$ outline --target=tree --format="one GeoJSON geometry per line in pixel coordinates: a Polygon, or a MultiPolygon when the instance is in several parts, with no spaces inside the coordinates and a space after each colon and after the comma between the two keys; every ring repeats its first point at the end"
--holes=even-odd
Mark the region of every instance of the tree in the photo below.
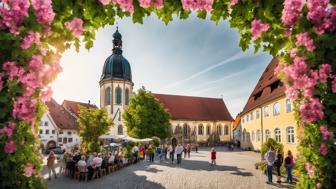
{"type": "Polygon", "coordinates": [[[156,136],[162,139],[166,138],[170,136],[170,114],[164,108],[162,104],[148,91],[143,87],[142,87],[132,96],[129,105],[125,110],[122,116],[123,117],[128,134],[132,137],[141,138],[146,138],[156,136]]]}
{"type": "Polygon", "coordinates": [[[80,128],[80,135],[82,142],[82,148],[89,152],[97,152],[101,151],[101,146],[99,142],[99,136],[106,134],[109,130],[112,125],[113,127],[113,122],[111,118],[109,117],[107,112],[106,109],[100,109],[92,108],[80,107],[79,116],[77,121],[78,121],[80,128]]]}

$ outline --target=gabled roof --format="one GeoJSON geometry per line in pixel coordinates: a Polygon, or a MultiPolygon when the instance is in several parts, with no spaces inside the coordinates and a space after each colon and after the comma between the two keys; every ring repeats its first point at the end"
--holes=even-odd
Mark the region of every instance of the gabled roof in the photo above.
{"type": "Polygon", "coordinates": [[[235,119],[233,123],[233,127],[232,128],[234,129],[238,126],[241,119],[241,118],[240,114],[238,114],[235,119]]]}
{"type": "Polygon", "coordinates": [[[184,120],[207,121],[232,121],[233,119],[226,106],[222,99],[210,98],[199,97],[187,96],[172,95],[162,94],[153,94],[163,105],[171,114],[173,120],[184,120]]]}
{"type": "Polygon", "coordinates": [[[79,128],[78,124],[75,117],[72,116],[64,107],[60,105],[53,99],[49,100],[51,101],[46,102],[48,109],[50,115],[53,120],[58,128],[63,129],[73,129],[78,130],[79,128]]]}
{"type": "Polygon", "coordinates": [[[96,105],[88,103],[76,102],[77,101],[64,100],[62,104],[63,107],[65,108],[77,117],[78,117],[79,113],[79,107],[82,106],[86,107],[87,108],[93,108],[98,109],[98,107],[96,105]]]}
{"type": "Polygon", "coordinates": [[[274,72],[279,63],[279,61],[275,58],[274,57],[263,73],[258,82],[255,88],[249,98],[243,110],[242,114],[244,114],[258,106],[278,97],[285,95],[285,88],[283,84],[277,76],[276,76],[274,72]]]}

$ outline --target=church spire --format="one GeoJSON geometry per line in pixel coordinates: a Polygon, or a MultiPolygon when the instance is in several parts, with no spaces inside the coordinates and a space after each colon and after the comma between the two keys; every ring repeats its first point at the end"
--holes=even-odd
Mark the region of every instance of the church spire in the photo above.
{"type": "Polygon", "coordinates": [[[114,38],[112,42],[113,42],[113,48],[112,50],[114,54],[122,54],[122,36],[119,32],[118,27],[117,25],[115,33],[113,34],[113,38],[114,38]]]}

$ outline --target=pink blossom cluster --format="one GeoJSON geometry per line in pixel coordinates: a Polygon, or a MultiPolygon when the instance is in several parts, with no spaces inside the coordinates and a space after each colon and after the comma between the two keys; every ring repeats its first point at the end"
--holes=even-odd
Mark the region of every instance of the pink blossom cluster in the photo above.
{"type": "Polygon", "coordinates": [[[50,0],[31,0],[35,15],[37,18],[37,20],[40,24],[47,25],[47,26],[51,24],[55,16],[55,14],[52,8],[52,1],[50,0]]]}
{"type": "Polygon", "coordinates": [[[316,99],[314,98],[311,99],[306,101],[301,104],[299,108],[300,114],[303,122],[306,123],[310,123],[318,121],[322,119],[324,115],[323,108],[322,104],[316,99]]]}
{"type": "Polygon", "coordinates": [[[325,156],[327,155],[329,151],[328,148],[327,144],[324,142],[320,145],[320,146],[319,150],[322,155],[325,156]]]}
{"type": "Polygon", "coordinates": [[[330,131],[332,132],[328,131],[328,129],[326,125],[322,125],[320,126],[320,130],[323,140],[326,141],[329,137],[332,138],[334,137],[334,135],[332,131],[330,131]]]}
{"type": "Polygon", "coordinates": [[[265,23],[264,24],[261,20],[257,19],[254,19],[251,24],[251,31],[253,38],[253,39],[257,39],[261,37],[262,32],[264,32],[268,31],[269,27],[270,27],[269,24],[265,23]]]}
{"type": "Polygon", "coordinates": [[[305,46],[308,51],[312,52],[315,48],[314,42],[310,37],[308,33],[309,32],[305,32],[303,33],[297,34],[296,37],[296,41],[295,45],[298,47],[302,45],[305,46]]]}
{"type": "Polygon", "coordinates": [[[34,165],[33,165],[30,163],[28,163],[25,168],[24,173],[23,175],[27,177],[33,176],[32,175],[34,171],[34,165]]]}
{"type": "Polygon", "coordinates": [[[22,25],[24,18],[28,16],[28,12],[29,8],[30,5],[29,0],[2,0],[0,4],[0,28],[3,29],[8,28],[11,33],[15,35],[19,35],[19,27],[22,25]]]}
{"type": "Polygon", "coordinates": [[[3,64],[3,70],[7,72],[9,76],[9,80],[13,80],[16,77],[20,76],[24,73],[24,69],[21,67],[16,66],[15,63],[16,62],[8,61],[3,64]]]}
{"type": "Polygon", "coordinates": [[[214,0],[181,0],[182,4],[184,10],[205,10],[209,12],[212,11],[212,7],[214,0]]]}
{"type": "Polygon", "coordinates": [[[16,150],[16,144],[13,139],[8,139],[8,140],[5,144],[4,149],[5,153],[10,154],[15,152],[16,150]]]}
{"type": "Polygon", "coordinates": [[[290,27],[298,22],[301,16],[301,11],[304,5],[305,1],[306,0],[285,0],[284,3],[284,8],[282,12],[282,16],[281,18],[282,22],[286,27],[290,27]]]}
{"type": "Polygon", "coordinates": [[[13,108],[13,117],[16,118],[23,120],[29,121],[33,121],[35,118],[35,112],[37,103],[35,99],[31,99],[26,97],[17,97],[14,103],[13,108]]]}
{"type": "Polygon", "coordinates": [[[308,10],[307,18],[313,22],[315,31],[318,35],[320,35],[328,31],[332,32],[336,31],[336,6],[332,5],[331,5],[329,0],[307,0],[307,4],[308,10]]]}
{"type": "Polygon", "coordinates": [[[315,175],[315,171],[313,166],[310,162],[306,162],[305,164],[305,168],[307,171],[309,178],[312,179],[315,175]]]}
{"type": "Polygon", "coordinates": [[[239,0],[231,0],[230,3],[231,6],[233,6],[239,3],[239,0]]]}
{"type": "Polygon", "coordinates": [[[79,18],[74,18],[73,20],[66,22],[65,23],[66,28],[67,28],[72,31],[72,35],[76,36],[74,37],[78,37],[82,34],[83,30],[83,20],[79,18]]]}
{"type": "Polygon", "coordinates": [[[8,125],[0,129],[0,134],[6,134],[7,137],[11,137],[15,128],[15,124],[11,122],[10,122],[7,124],[8,125]]]}
{"type": "Polygon", "coordinates": [[[139,0],[139,2],[140,6],[144,8],[149,8],[152,4],[156,9],[160,9],[163,8],[164,4],[163,5],[163,0],[139,0]]]}
{"type": "Polygon", "coordinates": [[[98,1],[104,5],[106,5],[110,3],[112,1],[110,0],[100,0],[98,1]]]}
{"type": "Polygon", "coordinates": [[[119,5],[121,9],[125,10],[131,13],[134,13],[134,9],[133,0],[113,0],[111,1],[115,4],[118,4],[119,5]]]}
{"type": "Polygon", "coordinates": [[[23,49],[27,49],[30,48],[33,43],[37,44],[38,46],[40,43],[40,33],[31,31],[30,30],[24,38],[22,43],[20,47],[23,49]]]}
{"type": "Polygon", "coordinates": [[[326,83],[328,78],[332,78],[332,69],[330,64],[323,64],[320,66],[319,73],[319,79],[321,83],[326,83]]]}

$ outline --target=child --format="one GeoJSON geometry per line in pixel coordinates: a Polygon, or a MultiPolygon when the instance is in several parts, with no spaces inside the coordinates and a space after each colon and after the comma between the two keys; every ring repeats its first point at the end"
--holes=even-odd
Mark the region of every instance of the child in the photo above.
{"type": "Polygon", "coordinates": [[[216,152],[214,148],[212,148],[211,151],[211,166],[216,165],[216,152]]]}

